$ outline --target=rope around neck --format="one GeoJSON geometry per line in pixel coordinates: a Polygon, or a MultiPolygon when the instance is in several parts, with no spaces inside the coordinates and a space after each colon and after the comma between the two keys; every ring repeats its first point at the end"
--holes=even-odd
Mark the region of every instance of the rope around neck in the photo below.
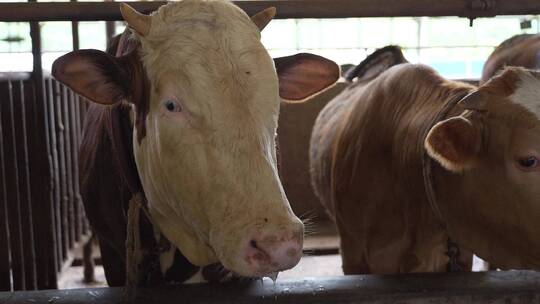
{"type": "MultiPolygon", "coordinates": [[[[447,222],[443,216],[438,204],[435,189],[432,170],[433,166],[433,161],[424,147],[423,152],[422,165],[424,186],[428,202],[435,216],[443,223],[445,231],[448,232],[447,222]]],[[[448,272],[455,272],[464,271],[458,261],[460,253],[459,246],[448,237],[447,244],[447,252],[445,253],[449,258],[448,266],[447,268],[448,272]]],[[[429,132],[434,125],[444,119],[466,94],[463,94],[448,102],[437,114],[428,126],[425,131],[422,138],[422,147],[429,132]]]]}
{"type": "Polygon", "coordinates": [[[129,202],[126,245],[126,295],[129,302],[134,299],[136,295],[136,289],[139,284],[139,264],[142,255],[141,251],[140,236],[140,227],[139,225],[141,208],[145,208],[146,204],[146,198],[142,192],[137,192],[132,197],[129,202]]]}

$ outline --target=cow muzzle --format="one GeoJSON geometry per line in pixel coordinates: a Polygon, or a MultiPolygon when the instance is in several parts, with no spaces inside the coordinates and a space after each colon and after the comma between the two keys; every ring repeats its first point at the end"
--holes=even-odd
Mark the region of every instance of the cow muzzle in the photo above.
{"type": "Polygon", "coordinates": [[[292,268],[299,262],[302,256],[303,236],[303,225],[299,223],[286,230],[278,230],[268,224],[264,227],[251,232],[248,237],[242,243],[243,252],[242,254],[247,273],[243,275],[256,276],[263,276],[292,268]]]}

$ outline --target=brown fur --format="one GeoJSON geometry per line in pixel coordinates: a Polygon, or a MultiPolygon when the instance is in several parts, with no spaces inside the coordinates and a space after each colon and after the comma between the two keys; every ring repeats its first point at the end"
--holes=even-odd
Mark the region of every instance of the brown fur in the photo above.
{"type": "Polygon", "coordinates": [[[346,274],[369,273],[436,272],[445,271],[448,260],[446,254],[448,237],[456,241],[461,249],[471,251],[503,268],[538,268],[540,264],[540,249],[533,235],[538,235],[538,225],[532,222],[540,216],[533,187],[524,188],[521,181],[512,181],[506,168],[511,141],[520,138],[521,134],[540,127],[540,123],[534,114],[507,98],[519,85],[519,74],[531,73],[522,69],[508,69],[477,91],[484,100],[476,104],[486,104],[486,108],[479,111],[467,111],[460,105],[453,108],[442,120],[460,115],[472,123],[474,133],[479,132],[481,143],[471,144],[471,153],[478,156],[474,166],[458,174],[434,163],[433,168],[433,181],[437,202],[443,216],[442,220],[436,217],[428,202],[423,177],[424,136],[433,126],[435,117],[445,105],[462,98],[477,88],[463,83],[445,80],[430,68],[422,65],[403,64],[393,67],[368,83],[350,87],[328,104],[321,112],[313,129],[310,154],[312,179],[317,195],[336,221],[340,233],[343,269],[346,274]],[[519,195],[523,208],[509,212],[519,195]]]}
{"type": "Polygon", "coordinates": [[[506,66],[519,66],[532,69],[540,69],[540,35],[526,34],[522,34],[511,37],[499,45],[489,57],[484,65],[482,76],[480,82],[482,84],[491,78],[506,66]]]}
{"type": "Polygon", "coordinates": [[[461,97],[473,89],[470,85],[445,81],[432,70],[424,66],[407,64],[394,67],[363,87],[351,87],[335,99],[321,113],[314,128],[311,145],[320,152],[312,150],[311,161],[314,184],[324,205],[334,214],[341,237],[344,273],[390,273],[424,271],[444,271],[448,260],[445,254],[447,236],[442,228],[442,224],[435,219],[426,198],[422,181],[423,132],[437,112],[449,101],[461,97]],[[331,119],[323,119],[331,114],[331,119]]]}

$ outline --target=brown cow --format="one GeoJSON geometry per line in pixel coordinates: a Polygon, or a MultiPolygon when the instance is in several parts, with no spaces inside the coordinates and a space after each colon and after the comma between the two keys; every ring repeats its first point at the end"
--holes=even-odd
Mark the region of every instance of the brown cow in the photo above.
{"type": "Polygon", "coordinates": [[[220,262],[225,268],[243,276],[256,277],[291,268],[298,262],[302,254],[303,224],[292,212],[279,180],[276,161],[275,138],[280,99],[301,100],[333,84],[339,76],[339,67],[331,61],[314,55],[302,54],[272,60],[260,41],[260,32],[273,16],[276,10],[268,9],[250,18],[240,9],[227,1],[209,0],[187,0],[166,4],[149,16],[140,14],[125,4],[121,5],[122,14],[133,31],[128,30],[119,41],[115,52],[107,53],[95,50],[74,51],[58,59],[53,66],[53,76],[93,102],[87,113],[80,156],[82,193],[88,217],[100,240],[107,281],[111,285],[122,285],[125,281],[126,214],[130,197],[140,202],[140,192],[146,196],[149,221],[143,216],[141,226],[142,256],[136,255],[141,284],[152,284],[167,281],[185,281],[198,267],[220,262]]]}
{"type": "Polygon", "coordinates": [[[487,81],[506,66],[518,66],[533,69],[540,69],[540,34],[520,34],[512,37],[506,40],[499,45],[488,58],[484,65],[481,80],[480,82],[483,83],[487,81]]]}
{"type": "Polygon", "coordinates": [[[326,106],[320,114],[313,129],[310,151],[312,182],[319,197],[336,221],[340,233],[343,269],[346,274],[370,273],[445,272],[449,259],[447,254],[449,238],[465,248],[503,268],[527,268],[540,269],[540,189],[538,185],[540,177],[540,74],[519,68],[509,68],[479,88],[467,84],[444,79],[428,66],[405,63],[391,67],[370,82],[358,81],[352,84],[326,106]]]}

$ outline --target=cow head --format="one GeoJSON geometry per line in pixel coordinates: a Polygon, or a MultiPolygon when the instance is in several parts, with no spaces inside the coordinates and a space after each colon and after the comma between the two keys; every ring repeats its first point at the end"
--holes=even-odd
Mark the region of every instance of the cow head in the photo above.
{"type": "Polygon", "coordinates": [[[53,76],[80,94],[97,103],[108,105],[120,102],[132,103],[134,117],[133,149],[138,170],[147,199],[152,220],[166,237],[193,263],[200,266],[219,261],[228,269],[245,276],[259,276],[293,267],[302,255],[303,225],[291,210],[278,176],[276,161],[275,139],[280,100],[301,100],[333,84],[339,76],[339,69],[335,63],[316,55],[302,54],[272,60],[260,41],[260,31],[273,17],[275,9],[268,9],[250,18],[241,10],[227,1],[209,0],[186,0],[165,5],[151,15],[140,14],[124,3],[121,7],[122,14],[141,45],[137,52],[116,58],[99,51],[76,51],[59,58],[53,66],[53,76]],[[134,80],[141,71],[148,80],[142,83],[134,80]]]}
{"type": "Polygon", "coordinates": [[[459,116],[449,118],[435,125],[426,138],[425,145],[430,155],[445,168],[447,177],[445,184],[435,183],[442,189],[436,194],[448,221],[450,235],[461,245],[469,248],[483,258],[502,268],[529,268],[540,269],[540,73],[520,68],[508,68],[500,74],[463,99],[460,103],[467,110],[459,116]]]}

